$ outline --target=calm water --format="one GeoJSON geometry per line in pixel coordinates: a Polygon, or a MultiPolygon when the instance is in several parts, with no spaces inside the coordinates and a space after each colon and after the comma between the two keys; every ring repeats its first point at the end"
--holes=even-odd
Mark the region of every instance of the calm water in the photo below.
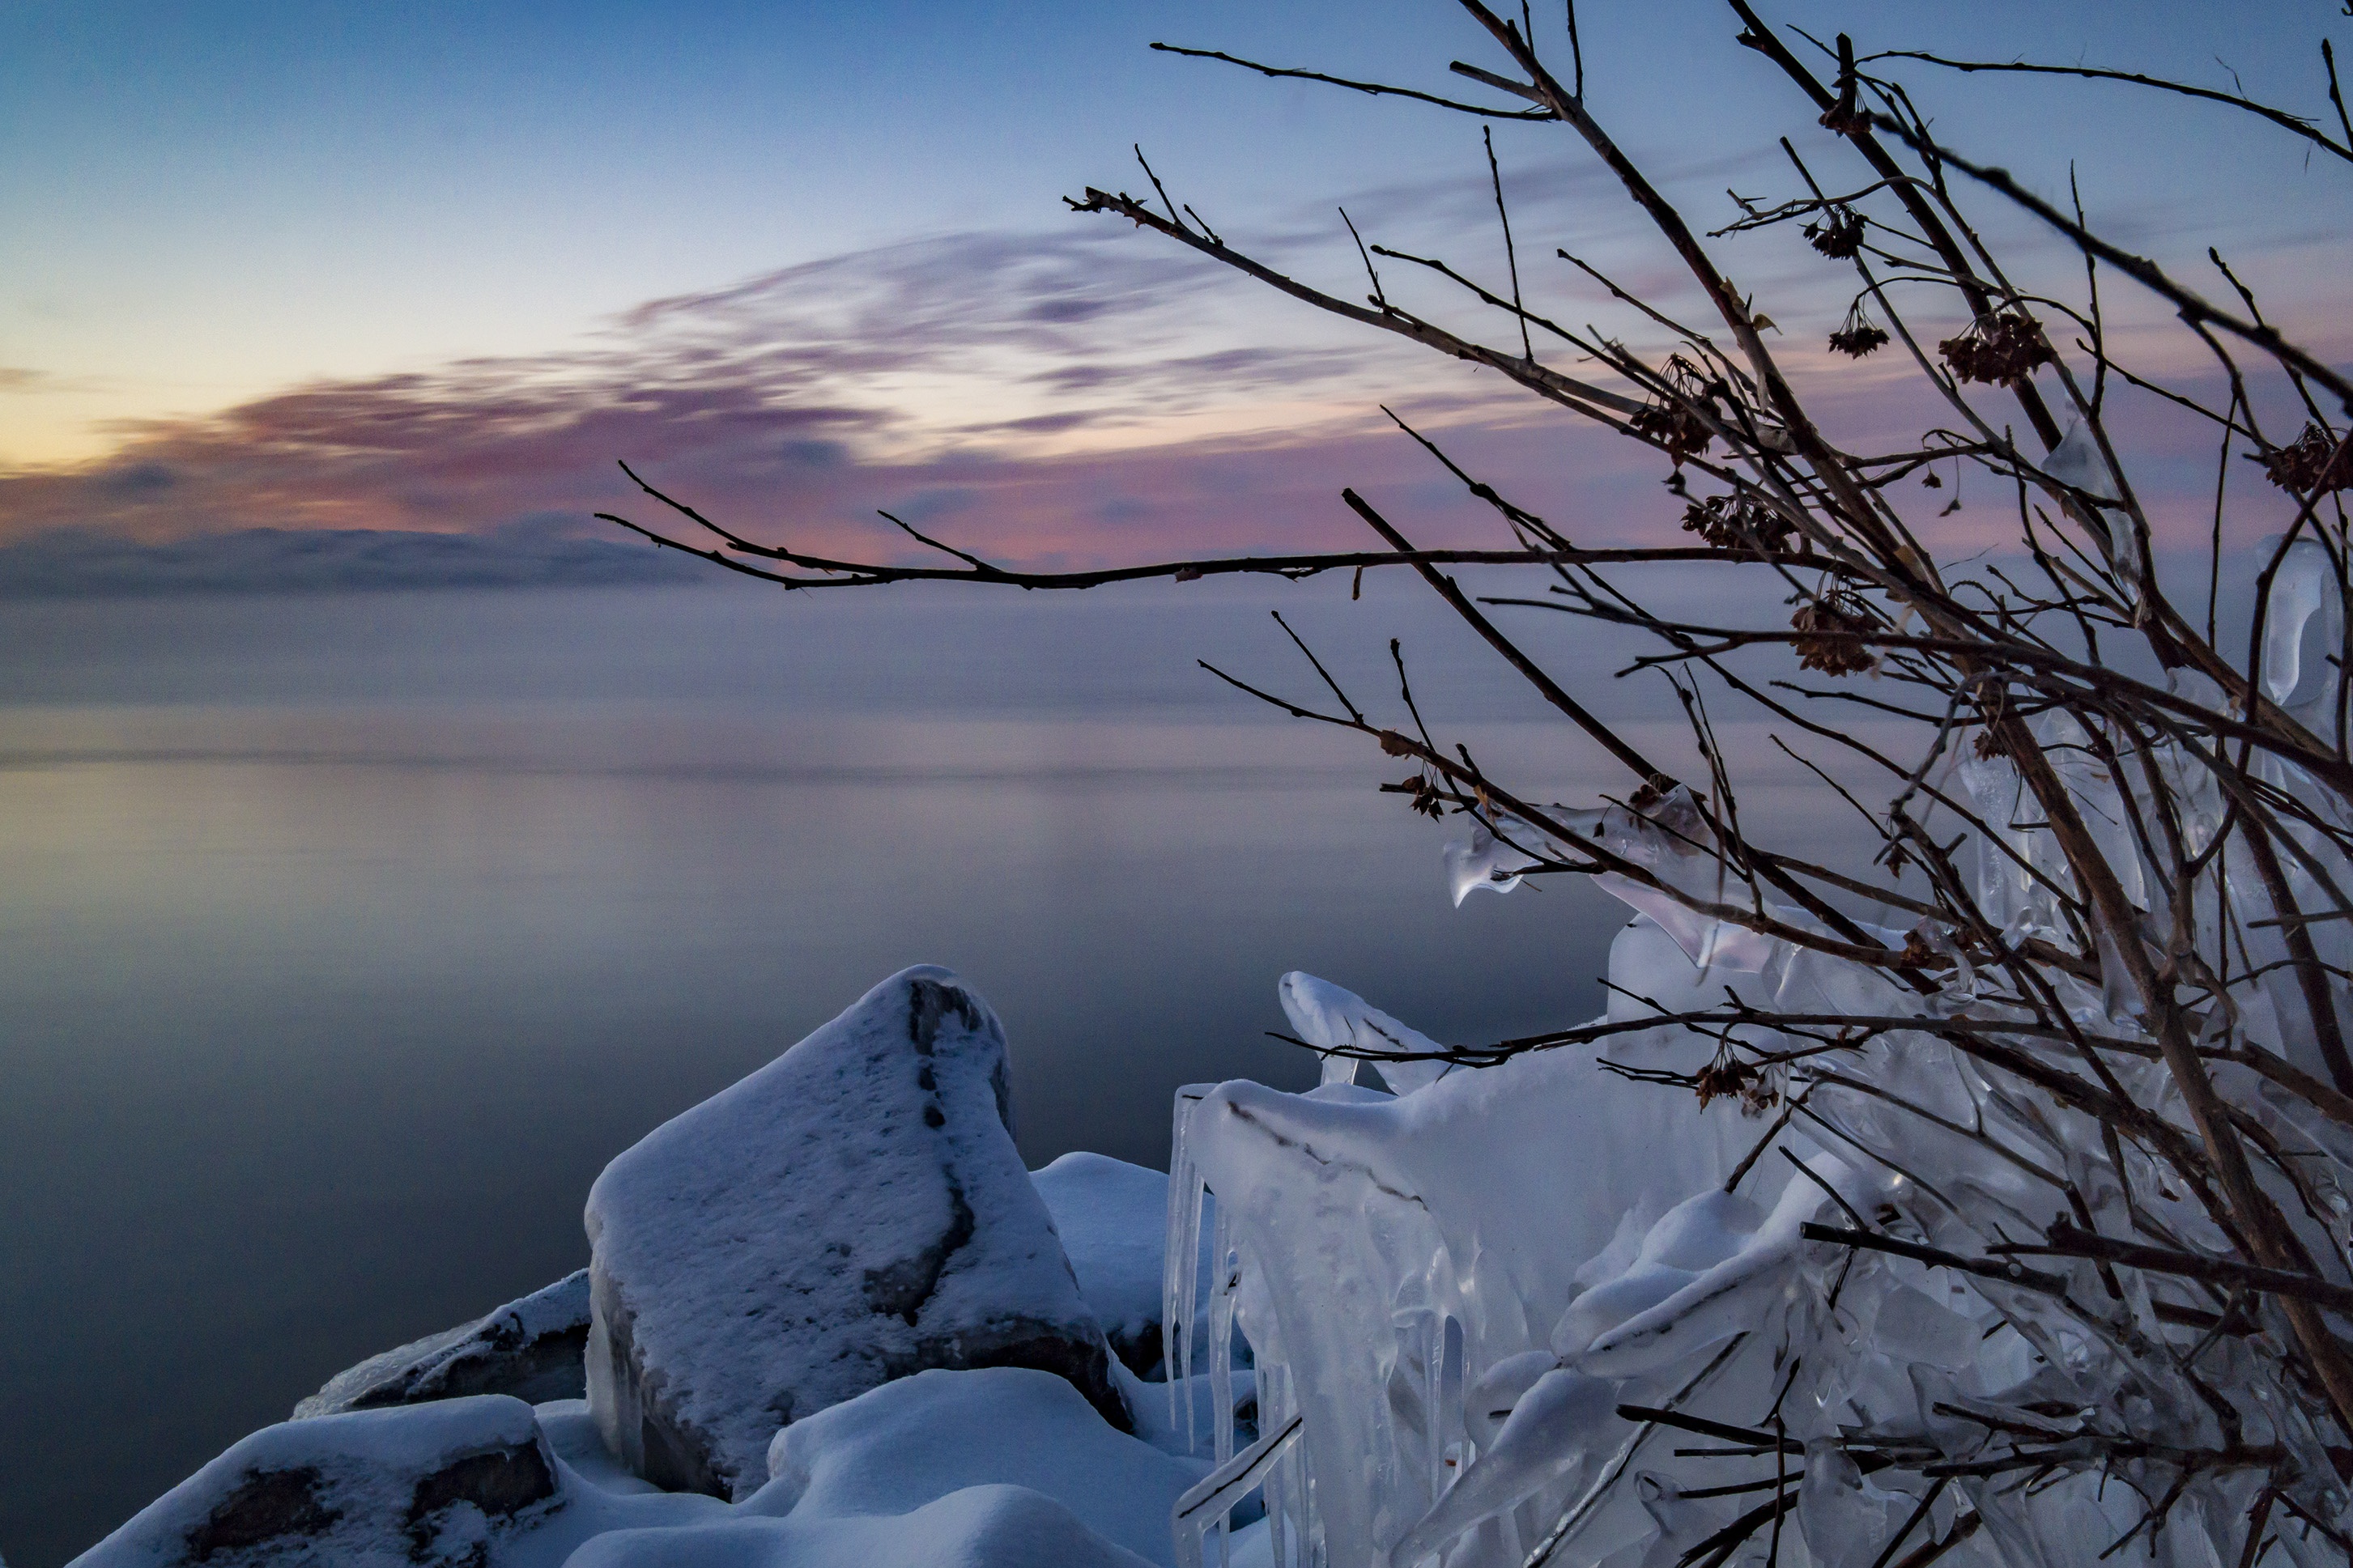
{"type": "MultiPolygon", "coordinates": [[[[1571,793],[1606,778],[1516,701],[1476,695],[1492,657],[1408,601],[1349,602],[1335,585],[1054,601],[785,596],[730,589],[0,605],[0,1552],[16,1568],[60,1563],[223,1447],[363,1355],[476,1314],[586,1261],[579,1205],[602,1163],[649,1128],[755,1067],[904,963],[947,963],[991,998],[1011,1035],[1021,1148],[1033,1166],[1076,1146],[1159,1163],[1176,1084],[1242,1074],[1303,1087],[1313,1065],[1268,1039],[1281,971],[1310,968],[1446,1038],[1492,1037],[1590,1014],[1615,905],[1583,888],[1447,905],[1435,829],[1371,786],[1401,768],[1348,739],[1270,718],[1194,669],[1196,654],[1308,696],[1314,679],[1264,615],[1282,604],[1366,700],[1389,698],[1385,637],[1402,628],[1426,708],[1496,764],[1521,759],[1571,793]]],[[[1599,674],[1599,653],[1560,645],[1556,662],[1599,674]]]]}

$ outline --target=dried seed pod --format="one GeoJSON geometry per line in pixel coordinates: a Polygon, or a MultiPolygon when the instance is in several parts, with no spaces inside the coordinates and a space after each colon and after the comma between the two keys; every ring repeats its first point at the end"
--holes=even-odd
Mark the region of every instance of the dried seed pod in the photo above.
{"type": "Polygon", "coordinates": [[[1862,321],[1830,333],[1829,345],[1832,351],[1858,359],[1866,356],[1891,341],[1888,333],[1874,323],[1862,321]]]}
{"type": "Polygon", "coordinates": [[[1403,794],[1409,796],[1409,808],[1419,814],[1425,815],[1435,820],[1442,819],[1444,813],[1444,796],[1426,773],[1416,773],[1396,783],[1384,783],[1377,786],[1379,793],[1403,794]]]}

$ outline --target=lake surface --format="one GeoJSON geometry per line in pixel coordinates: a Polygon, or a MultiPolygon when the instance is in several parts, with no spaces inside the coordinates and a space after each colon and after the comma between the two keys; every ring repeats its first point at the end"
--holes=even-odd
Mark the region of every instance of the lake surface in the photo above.
{"type": "MultiPolygon", "coordinates": [[[[1304,967],[1448,1039],[1474,1042],[1589,1016],[1620,907],[1579,884],[1448,906],[1438,856],[1448,834],[1373,787],[1404,769],[1356,739],[1274,716],[1196,669],[1197,655],[1305,699],[1319,686],[1265,613],[1279,604],[1368,709],[1398,714],[1386,638],[1401,632],[1426,713],[1493,767],[1523,763],[1571,800],[1617,780],[1494,679],[1494,658],[1421,603],[1335,584],[1207,592],[1192,588],[1068,600],[690,589],[0,604],[0,1552],[15,1568],[56,1565],[351,1362],[481,1312],[586,1262],[579,1209],[602,1164],[651,1127],[754,1068],[908,963],[948,963],[989,997],[1008,1027],[1021,1151],[1034,1167],[1073,1147],[1163,1163],[1170,1092],[1182,1082],[1244,1075],[1304,1088],[1315,1064],[1275,1041],[1277,975],[1304,967]]],[[[1548,648],[1562,673],[1599,679],[1605,649],[1562,640],[1548,648]]]]}

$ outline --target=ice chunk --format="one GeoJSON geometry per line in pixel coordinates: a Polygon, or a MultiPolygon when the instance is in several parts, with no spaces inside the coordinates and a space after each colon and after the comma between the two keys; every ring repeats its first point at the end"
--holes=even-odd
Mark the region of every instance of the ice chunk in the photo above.
{"type": "Polygon", "coordinates": [[[2079,420],[2072,422],[2059,445],[2043,460],[2043,468],[2052,477],[2101,500],[2113,502],[2120,499],[2109,468],[2088,427],[2079,420]]]}
{"type": "Polygon", "coordinates": [[[1399,1541],[1390,1560],[1409,1565],[1439,1550],[1472,1526],[1499,1514],[1545,1486],[1579,1476],[1598,1454],[1607,1453],[1630,1428],[1616,1413],[1618,1384],[1562,1369],[1547,1372],[1518,1401],[1493,1445],[1399,1541]]]}
{"type": "Polygon", "coordinates": [[[1654,1370],[1765,1323],[1793,1294],[1788,1288],[1803,1223],[1812,1218],[1834,1189],[1852,1205],[1869,1199],[1878,1182],[1832,1155],[1819,1154],[1806,1163],[1820,1182],[1791,1180],[1769,1215],[1714,1193],[1703,1194],[1664,1215],[1652,1234],[1668,1233],[1654,1254],[1646,1237],[1645,1253],[1669,1268],[1673,1257],[1698,1262],[1713,1253],[1717,1257],[1674,1293],[1597,1336],[1575,1360],[1577,1367],[1599,1376],[1625,1377],[1654,1370]]]}
{"type": "Polygon", "coordinates": [[[2263,674],[2265,695],[2288,707],[2325,706],[2325,699],[2337,684],[2331,659],[2342,644],[2344,614],[2334,565],[2327,548],[2312,537],[2300,537],[2287,548],[2274,578],[2268,598],[2263,646],[2263,674]]]}

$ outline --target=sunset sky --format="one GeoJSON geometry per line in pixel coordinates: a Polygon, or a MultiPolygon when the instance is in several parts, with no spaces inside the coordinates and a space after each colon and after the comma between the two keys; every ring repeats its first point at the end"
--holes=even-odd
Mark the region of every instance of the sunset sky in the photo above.
{"type": "MultiPolygon", "coordinates": [[[[1338,204],[1377,239],[1439,249],[1482,279],[1501,272],[1476,123],[1439,111],[1149,52],[1155,38],[1475,96],[1446,62],[1504,63],[1465,16],[1440,0],[1255,3],[1123,5],[16,5],[0,18],[0,548],[143,548],[237,531],[394,530],[522,539],[596,531],[586,514],[623,500],[622,457],[751,527],[846,542],[881,506],[934,519],[959,540],[1022,559],[1104,559],[1218,543],[1260,547],[1349,537],[1330,499],[1342,482],[1398,486],[1433,509],[1445,503],[1427,462],[1378,425],[1388,400],[1595,531],[1657,510],[1654,460],[1574,434],[1457,367],[1323,320],[1119,224],[1066,214],[1056,198],[1092,184],[1141,188],[1131,142],[1230,239],[1344,294],[1361,291],[1338,204]]],[[[1911,66],[1907,77],[1947,138],[2062,194],[2071,158],[2094,216],[2204,289],[2203,246],[2219,239],[2292,322],[2306,280],[2340,267],[2348,168],[2240,115],[2108,88],[1958,76],[1911,66]]],[[[1839,152],[1775,70],[1734,44],[1731,12],[1706,0],[1588,5],[1580,18],[1596,110],[1710,226],[1735,216],[1725,188],[1778,198],[1791,186],[1777,134],[1833,167],[1839,152]]],[[[2316,41],[2345,23],[2335,5],[1807,3],[1768,13],[1826,37],[2165,71],[2327,115],[2316,41]]],[[[1564,242],[1637,285],[1672,278],[1619,193],[1559,127],[1504,126],[1497,138],[1531,296],[1570,319],[1638,330],[1550,253],[1564,242]]],[[[1784,326],[1794,367],[1818,366],[1848,279],[1790,239],[1717,241],[1730,270],[1784,326]]],[[[1882,366],[1825,395],[1868,426],[1882,366]]],[[[1990,232],[2028,237],[2027,261],[2067,265],[2027,227],[1979,198],[1990,232]]],[[[1476,319],[1425,289],[1431,310],[1476,319]]]]}

